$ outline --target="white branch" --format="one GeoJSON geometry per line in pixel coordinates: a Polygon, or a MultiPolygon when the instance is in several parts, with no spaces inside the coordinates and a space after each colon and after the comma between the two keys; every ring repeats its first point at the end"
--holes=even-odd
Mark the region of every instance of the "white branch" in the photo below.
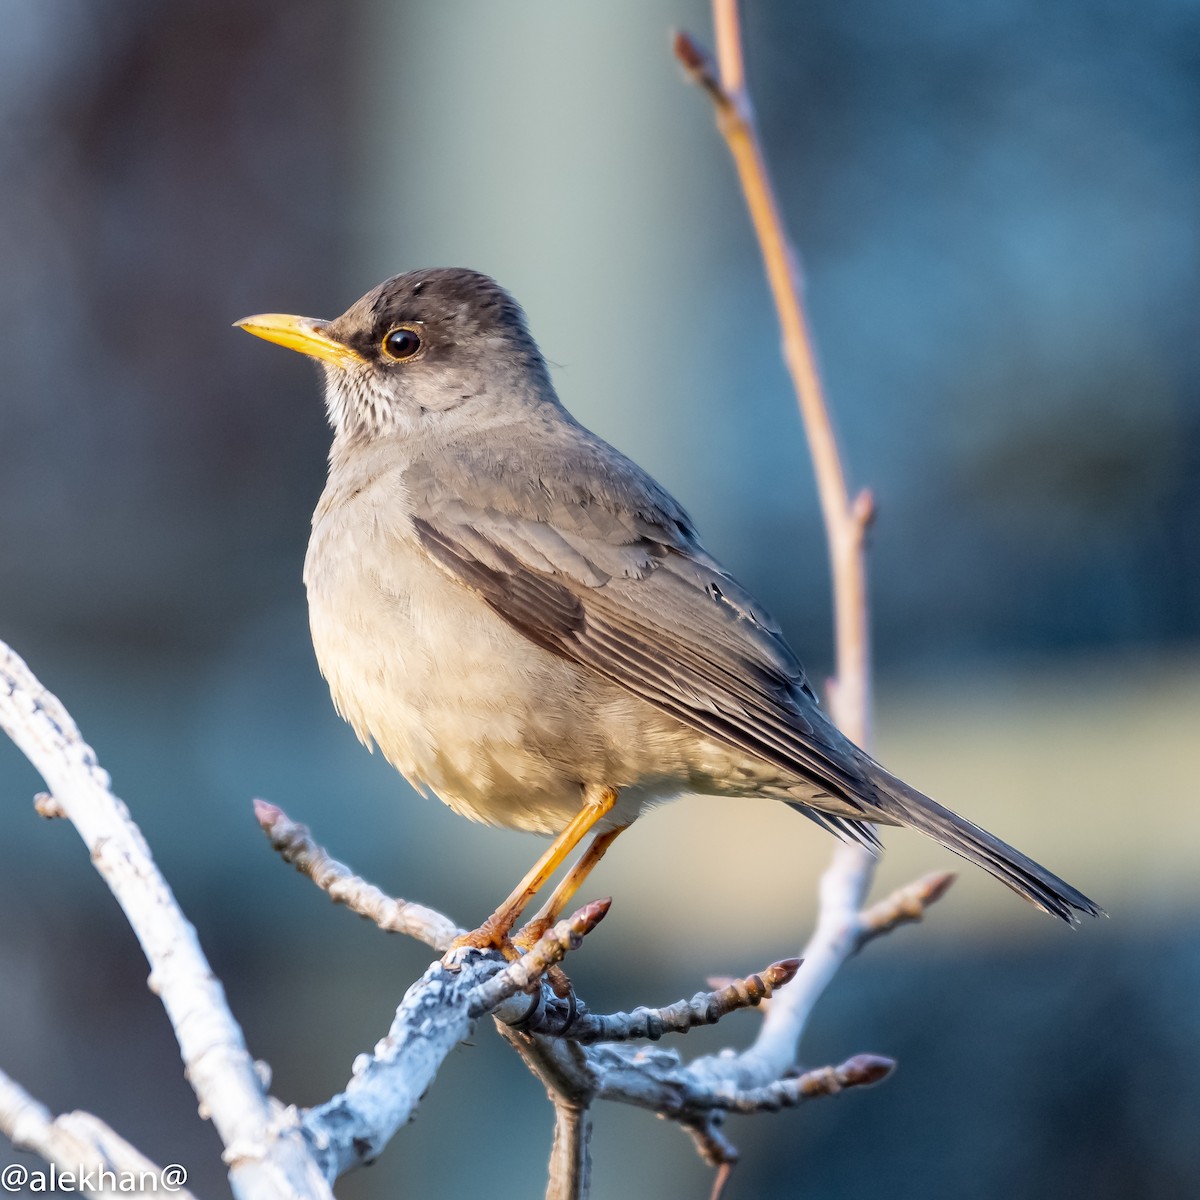
{"type": "Polygon", "coordinates": [[[860,912],[872,879],[874,862],[864,848],[843,843],[836,847],[830,864],[821,877],[818,923],[802,954],[804,962],[795,979],[774,998],[754,1045],[737,1059],[735,1076],[742,1088],[757,1088],[783,1076],[793,1066],[801,1037],[815,1004],[844,962],[857,950],[860,912]]]}
{"type": "Polygon", "coordinates": [[[470,1034],[474,1021],[470,1011],[477,986],[503,967],[503,959],[478,956],[455,972],[436,962],[407,992],[387,1033],[370,1056],[362,1055],[354,1062],[353,1075],[345,1091],[324,1104],[297,1115],[299,1129],[303,1132],[325,1177],[331,1183],[350,1168],[372,1162],[398,1129],[409,1121],[448,1054],[470,1034]]]}
{"type": "Polygon", "coordinates": [[[205,1115],[211,1118],[223,1142],[231,1185],[239,1200],[279,1200],[302,1197],[328,1198],[332,1195],[299,1137],[276,1129],[277,1117],[220,986],[201,950],[195,930],[185,918],[126,807],[110,790],[109,779],[62,704],[45,690],[19,656],[0,641],[0,725],[35,766],[50,788],[54,807],[73,823],[130,923],[151,967],[149,986],[160,997],[177,1037],[186,1073],[205,1115]]]}
{"type": "Polygon", "coordinates": [[[409,1122],[447,1055],[470,1034],[476,1017],[492,1012],[508,1023],[520,1023],[538,1002],[523,994],[527,990],[546,991],[540,977],[586,938],[608,911],[608,900],[592,902],[550,928],[527,953],[509,964],[496,952],[457,951],[452,964],[435,962],[406,994],[385,1037],[376,1046],[373,1054],[358,1057],[347,1089],[324,1104],[294,1116],[329,1183],[353,1167],[371,1162],[401,1126],[409,1122]]]}

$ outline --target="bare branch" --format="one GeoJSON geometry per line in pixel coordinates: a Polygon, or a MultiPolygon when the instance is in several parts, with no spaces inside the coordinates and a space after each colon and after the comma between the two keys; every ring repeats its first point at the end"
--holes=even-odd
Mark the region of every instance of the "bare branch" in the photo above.
{"type": "MultiPolygon", "coordinates": [[[[6,1135],[15,1147],[35,1153],[64,1172],[74,1173],[79,1186],[75,1189],[99,1200],[112,1194],[123,1179],[136,1182],[140,1191],[145,1179],[164,1180],[164,1171],[93,1114],[78,1111],[53,1117],[48,1109],[0,1071],[0,1131],[6,1135]],[[107,1179],[100,1176],[101,1171],[110,1173],[107,1179]]],[[[195,1200],[187,1188],[175,1187],[172,1193],[184,1200],[195,1200]]]]}
{"type": "Polygon", "coordinates": [[[588,1055],[597,1080],[596,1096],[654,1110],[690,1126],[702,1124],[711,1110],[745,1113],[795,1106],[810,1099],[836,1094],[849,1088],[878,1082],[894,1068],[894,1061],[877,1055],[857,1055],[836,1067],[826,1067],[749,1088],[739,1086],[733,1074],[722,1077],[718,1068],[723,1056],[698,1060],[684,1067],[673,1053],[638,1051],[633,1046],[600,1046],[588,1055]]]}
{"type": "Polygon", "coordinates": [[[834,588],[838,691],[837,722],[849,736],[865,747],[869,741],[870,681],[864,533],[870,518],[870,505],[852,506],[820,376],[803,297],[804,285],[798,256],[788,237],[758,135],[745,76],[737,0],[713,0],[713,22],[716,35],[719,78],[715,75],[710,56],[686,33],[675,34],[674,52],[691,80],[702,86],[714,103],[717,124],[734,161],[760,249],[783,336],[783,355],[793,383],[812,457],[827,534],[834,588]]]}
{"type": "Polygon", "coordinates": [[[713,1186],[710,1195],[710,1200],[720,1200],[731,1175],[734,1160],[723,1160],[717,1168],[714,1178],[713,1186]]]}
{"type": "MultiPolygon", "coordinates": [[[[744,1055],[703,1058],[685,1068],[676,1055],[623,1046],[616,1039],[653,1038],[715,1021],[727,1013],[793,992],[798,960],[784,960],[757,974],[667,1007],[600,1016],[573,1000],[566,1006],[541,979],[548,969],[577,947],[608,911],[609,900],[595,901],[556,925],[516,962],[468,950],[452,968],[436,962],[408,992],[373,1055],[359,1057],[345,1091],[311,1111],[286,1110],[270,1101],[233,1027],[268,1121],[254,1152],[235,1143],[227,1150],[239,1196],[328,1195],[327,1185],[349,1168],[372,1160],[413,1113],[449,1051],[468,1035],[475,1017],[490,1011],[509,1026],[501,1029],[547,1086],[556,1107],[555,1163],[550,1195],[566,1200],[583,1195],[588,1175],[589,1104],[598,1096],[650,1108],[679,1120],[713,1163],[732,1163],[735,1153],[718,1129],[723,1112],[781,1107],[878,1078],[885,1060],[863,1058],[797,1078],[786,1078],[795,1042],[787,1042],[788,1062],[779,1068],[755,1046],[744,1055]],[[287,1154],[296,1155],[308,1176],[288,1192],[287,1154]]],[[[202,1104],[225,1105],[230,1047],[213,1039],[231,1023],[217,983],[206,972],[198,984],[180,970],[201,952],[135,828],[66,714],[10,652],[0,662],[0,720],[48,777],[55,799],[41,798],[42,811],[63,814],[78,825],[138,932],[154,969],[152,981],[172,1016],[199,1012],[206,1022],[199,1059],[188,1058],[194,1027],[179,1032],[202,1104]],[[222,1007],[214,1016],[209,1006],[211,989],[222,1007]],[[108,818],[98,817],[90,804],[109,810],[108,818]]],[[[442,914],[386,898],[329,857],[306,830],[272,806],[257,804],[260,820],[284,855],[331,894],[368,912],[386,928],[450,928],[442,914]]],[[[56,1138],[73,1167],[97,1159],[154,1168],[96,1119],[76,1113],[55,1120],[14,1085],[0,1086],[0,1125],[20,1143],[46,1152],[56,1138]]],[[[901,922],[914,920],[947,888],[948,876],[932,876],[898,892],[866,914],[859,913],[853,888],[824,894],[822,911],[845,917],[837,945],[842,956],[901,922]]]]}
{"type": "Polygon", "coordinates": [[[332,857],[313,837],[308,827],[289,818],[282,809],[262,799],[255,799],[254,804],[255,817],[280,856],[328,894],[332,901],[343,905],[386,931],[408,935],[440,951],[445,950],[462,931],[444,914],[420,904],[391,897],[353,873],[347,866],[332,857]]]}
{"type": "Polygon", "coordinates": [[[549,1179],[545,1200],[579,1200],[587,1195],[590,1184],[591,1166],[590,1150],[591,1112],[589,1105],[570,1102],[556,1092],[550,1092],[555,1112],[555,1131],[549,1166],[549,1179]]]}
{"type": "Polygon", "coordinates": [[[743,1087],[783,1074],[791,1065],[805,1025],[823,991],[844,963],[868,942],[903,924],[921,920],[926,909],[944,895],[956,876],[952,873],[936,873],[903,887],[864,913],[861,909],[869,881],[863,878],[854,848],[843,844],[836,848],[833,861],[822,877],[818,925],[804,951],[805,965],[795,981],[774,1000],[754,1046],[742,1057],[748,1069],[743,1087]]]}
{"type": "Polygon", "coordinates": [[[562,1002],[548,1004],[540,1013],[527,1020],[524,1027],[529,1031],[564,1037],[584,1044],[637,1040],[656,1041],[669,1032],[683,1034],[696,1027],[715,1024],[729,1013],[760,1004],[793,978],[800,965],[799,959],[788,959],[773,964],[760,974],[729,981],[716,990],[698,993],[691,998],[662,1008],[639,1007],[629,1012],[604,1015],[590,1013],[579,1001],[574,1015],[562,1014],[562,1002]]]}
{"type": "Polygon", "coordinates": [[[697,1153],[706,1164],[718,1168],[711,1196],[713,1200],[717,1200],[728,1180],[731,1168],[741,1159],[737,1148],[724,1134],[722,1128],[725,1116],[723,1112],[711,1111],[694,1121],[680,1120],[681,1127],[693,1140],[697,1153]]]}
{"type": "Polygon", "coordinates": [[[275,1113],[222,990],[200,947],[194,928],[185,918],[125,805],[110,791],[110,781],[64,707],[36,678],[16,653],[0,641],[0,725],[44,777],[55,803],[40,808],[62,813],[73,823],[130,923],[151,967],[149,986],[160,997],[176,1035],[187,1075],[204,1113],[211,1118],[225,1146],[231,1184],[237,1197],[331,1197],[299,1138],[275,1135],[275,1113]]]}
{"type": "Polygon", "coordinates": [[[456,970],[436,961],[408,991],[397,1010],[388,1033],[378,1042],[371,1055],[360,1055],[353,1065],[351,1078],[345,1090],[318,1107],[292,1115],[293,1123],[301,1130],[326,1180],[331,1183],[351,1168],[373,1161],[398,1129],[411,1119],[420,1101],[431,1084],[447,1055],[470,1034],[474,1022],[470,1012],[476,988],[505,965],[498,952],[485,955],[476,952],[456,970]]]}
{"type": "Polygon", "coordinates": [[[856,951],[875,938],[889,933],[900,925],[921,922],[928,908],[942,898],[958,877],[955,872],[934,872],[901,888],[859,915],[859,933],[856,951]]]}
{"type": "MultiPolygon", "coordinates": [[[[499,953],[465,949],[452,966],[436,961],[406,993],[385,1036],[377,1044],[372,1054],[358,1057],[346,1089],[322,1105],[293,1116],[329,1183],[353,1167],[372,1162],[399,1128],[410,1121],[447,1055],[470,1034],[475,1018],[505,1004],[523,990],[538,985],[544,971],[581,943],[607,912],[610,901],[594,901],[548,931],[526,955],[508,964],[499,953]]],[[[506,1014],[518,1020],[518,1011],[506,1014]]]]}
{"type": "MultiPolygon", "coordinates": [[[[828,540],[834,592],[837,677],[830,693],[834,715],[840,726],[862,746],[869,741],[870,701],[869,637],[864,534],[875,513],[871,493],[861,493],[852,504],[820,376],[803,299],[803,279],[798,258],[786,232],[756,127],[746,81],[737,0],[712,0],[719,75],[714,70],[710,56],[688,35],[676,34],[674,52],[691,79],[701,85],[713,100],[719,129],[733,157],[760,248],[783,335],[783,353],[793,383],[809,443],[828,540]]],[[[739,1073],[747,1086],[763,1086],[782,1075],[794,1059],[799,1039],[813,1004],[856,944],[859,914],[873,878],[875,860],[863,846],[838,845],[821,884],[821,909],[817,928],[804,953],[806,964],[798,979],[772,1002],[755,1045],[741,1057],[739,1073]]]]}
{"type": "Polygon", "coordinates": [[[896,1066],[893,1060],[880,1056],[863,1054],[853,1057],[840,1065],[821,1068],[807,1072],[797,1078],[781,1080],[761,1088],[737,1092],[718,1097],[716,1105],[732,1112],[747,1114],[763,1111],[777,1111],[784,1107],[793,1107],[815,1098],[837,1094],[848,1088],[873,1084],[885,1078],[896,1066]]]}
{"type": "Polygon", "coordinates": [[[747,95],[745,88],[745,70],[742,46],[742,35],[739,11],[739,0],[713,0],[713,20],[722,87],[727,94],[737,97],[747,95]]]}

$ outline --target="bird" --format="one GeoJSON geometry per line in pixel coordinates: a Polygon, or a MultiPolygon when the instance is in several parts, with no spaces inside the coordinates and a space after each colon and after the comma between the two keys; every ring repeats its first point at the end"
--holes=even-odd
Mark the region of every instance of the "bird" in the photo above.
{"type": "Polygon", "coordinates": [[[333,433],[326,484],[316,508],[303,572],[315,655],[337,710],[368,748],[377,748],[421,794],[432,793],[467,818],[553,837],[551,845],[489,918],[455,944],[516,954],[550,926],[617,837],[651,806],[687,794],[776,798],[843,839],[879,851],[878,825],[910,826],[981,867],[1040,909],[1071,924],[1102,911],[1090,898],[1030,858],[890,773],[838,729],[826,714],[776,620],[707,550],[684,508],[642,468],[576,420],[562,404],[521,306],[494,279],[468,268],[432,268],[401,273],[379,284],[332,321],[269,312],[245,318],[237,327],[314,359],[323,370],[325,407],[333,433]],[[592,839],[533,918],[515,935],[522,912],[590,833],[592,839]]]}

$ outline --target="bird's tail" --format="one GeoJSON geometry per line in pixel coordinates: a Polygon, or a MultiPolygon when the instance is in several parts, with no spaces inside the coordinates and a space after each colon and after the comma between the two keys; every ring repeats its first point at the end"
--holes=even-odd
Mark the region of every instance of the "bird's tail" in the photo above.
{"type": "Polygon", "coordinates": [[[864,772],[877,791],[876,802],[886,818],[917,829],[955,853],[980,866],[1039,908],[1071,924],[1078,923],[1080,913],[1096,916],[1104,912],[1092,900],[1042,866],[986,831],[938,804],[869,759],[863,763],[864,772]]]}

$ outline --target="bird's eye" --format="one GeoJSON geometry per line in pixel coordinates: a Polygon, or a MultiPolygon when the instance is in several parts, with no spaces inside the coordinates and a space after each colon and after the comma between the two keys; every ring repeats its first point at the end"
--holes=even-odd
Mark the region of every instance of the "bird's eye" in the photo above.
{"type": "Polygon", "coordinates": [[[422,340],[417,330],[409,326],[401,326],[389,331],[382,341],[382,349],[384,354],[393,360],[404,361],[414,358],[420,351],[422,347],[422,340]]]}

